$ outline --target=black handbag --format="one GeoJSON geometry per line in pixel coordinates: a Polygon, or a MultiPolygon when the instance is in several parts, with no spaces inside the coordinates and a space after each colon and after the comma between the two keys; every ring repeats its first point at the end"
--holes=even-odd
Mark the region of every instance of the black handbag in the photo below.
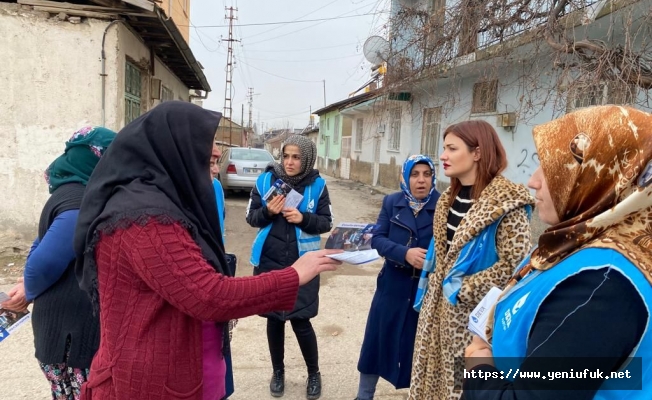
{"type": "Polygon", "coordinates": [[[230,272],[230,276],[235,276],[236,272],[237,264],[237,257],[235,254],[231,253],[226,253],[225,256],[226,258],[228,271],[230,272]]]}

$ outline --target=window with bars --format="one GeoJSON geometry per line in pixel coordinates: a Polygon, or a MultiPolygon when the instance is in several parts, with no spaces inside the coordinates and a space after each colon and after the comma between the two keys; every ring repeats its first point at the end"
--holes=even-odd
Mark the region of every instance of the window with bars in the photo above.
{"type": "Polygon", "coordinates": [[[161,102],[170,101],[174,100],[174,94],[172,90],[165,86],[162,86],[161,97],[161,102]]]}
{"type": "Polygon", "coordinates": [[[126,62],[125,87],[125,125],[129,123],[141,115],[141,89],[142,85],[141,76],[141,71],[136,66],[129,62],[126,62]]]}
{"type": "Polygon", "coordinates": [[[440,135],[441,123],[441,107],[429,108],[423,110],[423,122],[421,146],[421,154],[428,156],[434,161],[438,160],[438,144],[440,135]]]}
{"type": "Polygon", "coordinates": [[[631,85],[618,81],[610,81],[612,82],[584,83],[581,82],[574,85],[573,89],[569,91],[567,102],[567,113],[576,109],[593,106],[610,104],[621,105],[629,105],[634,103],[636,99],[638,89],[636,85],[631,85]]]}
{"type": "Polygon", "coordinates": [[[363,135],[363,118],[360,118],[356,120],[356,129],[355,150],[357,151],[361,151],[362,149],[363,135]]]}
{"type": "Polygon", "coordinates": [[[340,128],[340,121],[341,117],[337,114],[334,118],[334,127],[333,140],[333,144],[338,144],[339,140],[340,128]]]}
{"type": "Polygon", "coordinates": [[[472,113],[487,113],[496,111],[497,103],[497,97],[498,81],[496,80],[480,82],[475,83],[473,88],[472,113]]]}
{"type": "Polygon", "coordinates": [[[401,107],[396,107],[390,110],[390,133],[388,141],[388,149],[398,151],[400,148],[400,141],[401,119],[401,107]]]}

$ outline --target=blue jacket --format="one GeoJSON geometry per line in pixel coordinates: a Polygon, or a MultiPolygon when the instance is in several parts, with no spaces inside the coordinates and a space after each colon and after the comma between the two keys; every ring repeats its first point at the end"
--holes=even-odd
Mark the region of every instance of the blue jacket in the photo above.
{"type": "Polygon", "coordinates": [[[433,234],[433,222],[435,207],[440,194],[435,191],[428,202],[415,218],[402,192],[398,192],[385,197],[377,222],[378,227],[372,239],[372,246],[386,260],[377,278],[377,288],[370,309],[358,366],[358,370],[363,373],[379,375],[391,383],[397,388],[409,388],[415,335],[419,315],[413,308],[420,272],[406,262],[405,257],[408,250],[415,247],[427,249],[433,234]]]}

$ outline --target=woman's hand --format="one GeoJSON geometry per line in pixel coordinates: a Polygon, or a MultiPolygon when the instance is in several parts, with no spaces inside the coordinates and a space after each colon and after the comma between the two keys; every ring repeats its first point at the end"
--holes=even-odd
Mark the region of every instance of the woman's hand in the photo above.
{"type": "Polygon", "coordinates": [[[493,354],[491,348],[484,340],[474,334],[471,344],[465,349],[465,364],[467,371],[477,366],[482,364],[486,364],[494,366],[493,358],[493,354]]]}
{"type": "Polygon", "coordinates": [[[270,216],[273,216],[279,214],[283,208],[285,201],[285,196],[281,195],[276,195],[271,201],[267,203],[267,210],[270,216]]]}
{"type": "Polygon", "coordinates": [[[24,284],[22,278],[20,278],[18,283],[7,293],[10,299],[1,304],[0,303],[0,307],[10,311],[21,312],[26,310],[29,303],[26,299],[24,284]]]}
{"type": "Polygon", "coordinates": [[[424,264],[427,251],[426,249],[418,248],[412,248],[407,251],[405,258],[407,262],[415,268],[422,269],[424,264]]]}
{"type": "Polygon", "coordinates": [[[300,257],[291,267],[294,268],[299,276],[299,286],[303,285],[309,282],[322,272],[336,270],[337,266],[343,263],[326,256],[328,255],[342,253],[342,250],[319,250],[309,252],[300,257]]]}
{"type": "Polygon", "coordinates": [[[283,214],[283,215],[286,219],[288,223],[296,224],[300,224],[303,220],[303,215],[300,211],[295,208],[286,208],[282,210],[283,214]]]}

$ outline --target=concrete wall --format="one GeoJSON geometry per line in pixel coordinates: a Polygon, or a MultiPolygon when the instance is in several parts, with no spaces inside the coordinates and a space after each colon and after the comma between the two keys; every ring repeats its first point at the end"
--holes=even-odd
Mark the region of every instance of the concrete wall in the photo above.
{"type": "Polygon", "coordinates": [[[185,39],[186,43],[190,43],[189,30],[189,21],[191,0],[162,0],[158,5],[163,8],[167,16],[171,17],[185,39]]]}
{"type": "MultiPolygon", "coordinates": [[[[83,18],[79,25],[48,18],[48,14],[26,10],[15,4],[0,3],[0,53],[5,61],[0,63],[0,141],[0,185],[3,189],[0,193],[0,233],[12,232],[30,239],[35,233],[42,207],[49,195],[43,176],[44,169],[64,150],[66,140],[79,128],[85,125],[102,125],[101,99],[102,87],[100,54],[103,34],[108,21],[83,18]]],[[[149,64],[149,50],[125,27],[118,24],[109,29],[105,42],[106,58],[106,126],[117,131],[124,126],[124,86],[126,57],[149,64]]],[[[157,60],[155,64],[155,77],[162,79],[164,84],[188,100],[188,89],[157,60]]],[[[157,101],[144,101],[148,109],[159,103],[157,101]]],[[[149,87],[149,79],[142,86],[149,87]]]]}

